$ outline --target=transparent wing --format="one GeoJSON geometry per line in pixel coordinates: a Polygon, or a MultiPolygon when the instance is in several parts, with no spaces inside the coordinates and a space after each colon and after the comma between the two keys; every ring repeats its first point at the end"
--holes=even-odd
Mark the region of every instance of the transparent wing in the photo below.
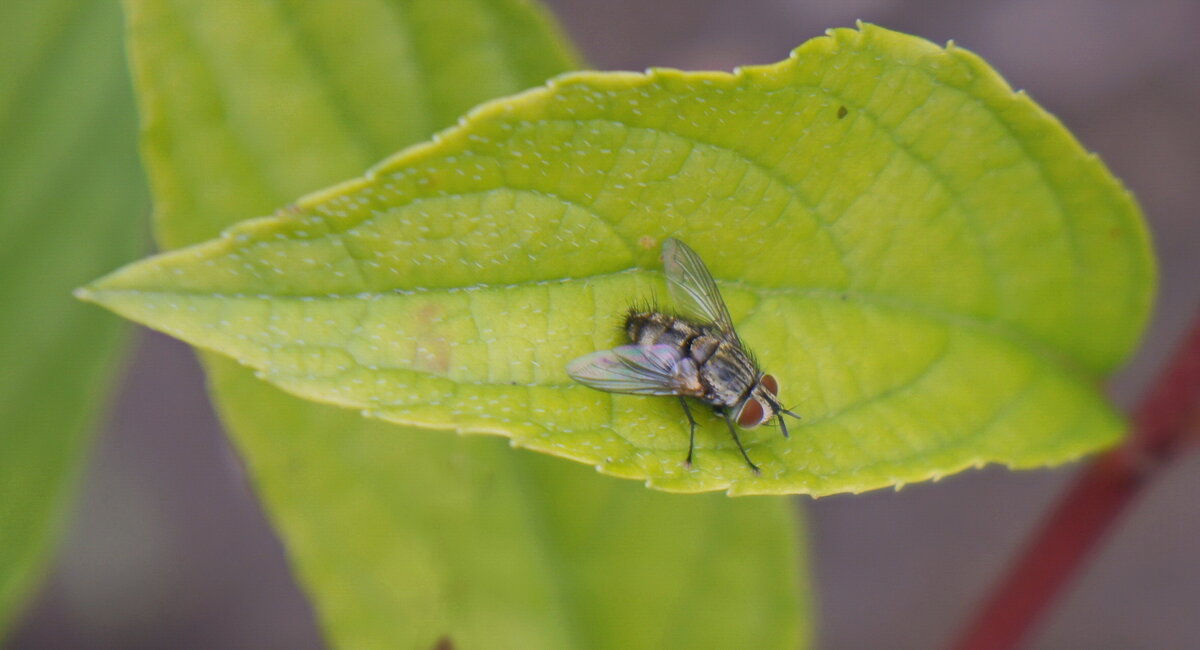
{"type": "Polygon", "coordinates": [[[613,349],[596,352],[576,359],[568,365],[567,372],[575,380],[589,387],[609,392],[645,395],[676,395],[681,386],[682,373],[686,371],[687,362],[682,358],[678,349],[668,345],[658,345],[646,347],[627,345],[613,349]]]}
{"type": "Polygon", "coordinates": [[[729,313],[716,284],[706,266],[695,251],[678,239],[670,238],[664,241],[662,257],[670,294],[675,305],[687,316],[716,324],[724,333],[734,341],[738,340],[729,313]]]}

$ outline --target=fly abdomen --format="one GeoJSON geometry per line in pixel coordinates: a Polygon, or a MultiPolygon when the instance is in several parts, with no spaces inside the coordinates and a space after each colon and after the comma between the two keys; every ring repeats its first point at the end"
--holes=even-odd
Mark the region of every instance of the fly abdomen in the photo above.
{"type": "Polygon", "coordinates": [[[631,342],[639,346],[669,345],[686,352],[689,341],[699,335],[700,331],[696,326],[676,317],[656,312],[640,312],[631,310],[625,320],[625,331],[631,342]]]}
{"type": "Polygon", "coordinates": [[[721,343],[719,339],[702,334],[690,339],[687,343],[687,355],[691,358],[699,365],[701,365],[708,361],[716,352],[721,343]]]}
{"type": "Polygon", "coordinates": [[[624,329],[631,343],[642,345],[652,345],[651,341],[643,344],[643,340],[653,341],[666,329],[666,325],[657,318],[658,314],[650,312],[638,312],[630,309],[625,320],[624,329]]]}

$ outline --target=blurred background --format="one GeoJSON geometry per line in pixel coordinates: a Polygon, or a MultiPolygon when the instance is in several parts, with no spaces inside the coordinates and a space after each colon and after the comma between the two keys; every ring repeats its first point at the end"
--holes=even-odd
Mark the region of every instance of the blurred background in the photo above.
{"type": "MultiPolygon", "coordinates": [[[[1200,222],[1194,214],[1200,177],[1200,38],[1200,4],[1190,0],[1148,0],[1137,3],[1084,0],[1011,0],[983,3],[882,0],[545,0],[594,68],[640,70],[649,66],[728,69],[741,64],[774,62],[827,27],[850,26],[856,18],[943,42],[949,39],[980,54],[1066,124],[1138,197],[1152,229],[1162,273],[1158,303],[1142,349],[1110,387],[1122,407],[1133,405],[1200,306],[1200,222]]],[[[311,611],[288,571],[280,548],[206,400],[202,376],[189,348],[143,330],[89,461],[65,541],[52,570],[7,642],[10,648],[321,648],[311,611]]],[[[932,648],[951,638],[1078,467],[1013,474],[995,468],[966,473],[940,482],[857,496],[795,501],[810,516],[820,648],[932,648]]],[[[1200,648],[1200,564],[1194,560],[1200,532],[1200,453],[1183,458],[1154,483],[1034,636],[1032,648],[1200,648]]]]}

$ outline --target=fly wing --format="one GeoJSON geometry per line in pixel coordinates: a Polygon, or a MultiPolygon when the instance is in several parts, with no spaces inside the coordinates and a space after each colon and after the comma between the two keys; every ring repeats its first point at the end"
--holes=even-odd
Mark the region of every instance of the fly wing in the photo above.
{"type": "Polygon", "coordinates": [[[716,324],[722,332],[734,342],[739,342],[731,318],[717,286],[705,264],[694,250],[678,239],[669,238],[663,242],[662,256],[670,294],[675,305],[687,316],[716,324]]]}
{"type": "Polygon", "coordinates": [[[673,395],[680,394],[689,362],[682,358],[679,349],[667,345],[643,346],[627,345],[610,350],[599,351],[576,359],[568,365],[567,372],[575,380],[589,387],[609,392],[645,395],[673,395]]]}

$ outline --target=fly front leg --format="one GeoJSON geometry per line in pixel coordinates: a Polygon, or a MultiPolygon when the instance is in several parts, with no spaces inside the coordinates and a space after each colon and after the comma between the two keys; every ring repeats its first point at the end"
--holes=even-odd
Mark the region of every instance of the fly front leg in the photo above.
{"type": "Polygon", "coordinates": [[[685,463],[686,467],[691,468],[692,464],[694,448],[694,436],[697,424],[684,397],[677,396],[680,404],[682,407],[689,422],[690,427],[689,444],[689,449],[685,463]]]}
{"type": "Polygon", "coordinates": [[[735,425],[732,416],[731,412],[725,412],[724,418],[729,428],[731,434],[738,448],[749,467],[753,470],[756,475],[761,473],[759,468],[752,462],[743,446],[737,433],[735,425]]]}

